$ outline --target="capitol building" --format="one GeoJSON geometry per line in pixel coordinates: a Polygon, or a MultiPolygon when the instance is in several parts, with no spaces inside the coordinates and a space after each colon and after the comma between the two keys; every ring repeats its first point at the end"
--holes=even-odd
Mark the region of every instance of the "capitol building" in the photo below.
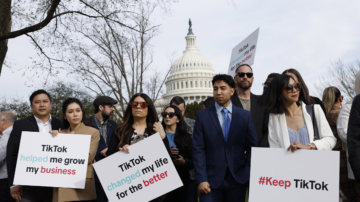
{"type": "Polygon", "coordinates": [[[166,85],[166,93],[159,99],[154,103],[158,110],[160,106],[164,106],[168,105],[170,100],[175,96],[179,96],[184,98],[187,105],[194,102],[200,102],[204,100],[209,97],[213,97],[212,79],[215,74],[213,66],[211,62],[207,57],[200,53],[196,46],[196,36],[192,33],[191,20],[189,23],[190,25],[187,36],[185,37],[186,41],[186,48],[182,55],[175,60],[171,67],[170,73],[165,83],[166,85]]]}

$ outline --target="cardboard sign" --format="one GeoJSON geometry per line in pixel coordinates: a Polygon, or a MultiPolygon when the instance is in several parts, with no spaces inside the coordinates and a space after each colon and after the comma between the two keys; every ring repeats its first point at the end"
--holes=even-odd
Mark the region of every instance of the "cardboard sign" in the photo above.
{"type": "Polygon", "coordinates": [[[54,139],[50,133],[30,132],[22,132],[21,140],[15,173],[14,184],[17,185],[45,186],[50,187],[77,188],[84,189],[85,185],[88,162],[91,137],[91,135],[59,134],[54,139]]]}
{"type": "Polygon", "coordinates": [[[124,151],[118,152],[94,164],[93,165],[108,198],[110,202],[114,202],[119,201],[123,202],[130,201],[137,201],[144,202],[149,201],[182,186],[182,182],[159,134],[157,133],[145,139],[130,146],[130,153],[125,153],[124,151]]]}
{"type": "Polygon", "coordinates": [[[260,28],[256,30],[245,39],[232,49],[232,52],[229,66],[228,71],[228,75],[231,75],[233,78],[235,75],[235,71],[238,66],[242,64],[247,64],[251,66],[254,62],[257,43],[260,28]]]}
{"type": "Polygon", "coordinates": [[[321,201],[334,202],[339,202],[339,151],[333,151],[303,150],[298,150],[294,153],[289,152],[285,149],[265,148],[252,148],[251,164],[250,189],[249,202],[267,201],[286,202],[317,202],[321,201]]]}

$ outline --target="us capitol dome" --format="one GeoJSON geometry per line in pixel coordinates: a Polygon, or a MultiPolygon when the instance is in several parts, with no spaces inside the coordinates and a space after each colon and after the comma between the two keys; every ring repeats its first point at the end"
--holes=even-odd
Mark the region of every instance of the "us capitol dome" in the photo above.
{"type": "Polygon", "coordinates": [[[177,96],[183,97],[187,104],[195,101],[200,102],[204,100],[209,97],[213,97],[212,79],[215,74],[214,70],[213,65],[209,59],[201,53],[196,47],[196,37],[192,31],[192,24],[189,19],[189,28],[187,36],[185,37],[186,41],[186,49],[181,56],[177,58],[174,62],[171,67],[170,73],[165,83],[166,87],[166,93],[162,97],[162,101],[169,101],[172,97],[177,96]]]}

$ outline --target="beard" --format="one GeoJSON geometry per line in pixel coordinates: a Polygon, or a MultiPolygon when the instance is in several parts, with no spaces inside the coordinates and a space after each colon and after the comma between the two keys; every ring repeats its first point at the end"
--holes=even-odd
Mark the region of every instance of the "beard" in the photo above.
{"type": "Polygon", "coordinates": [[[238,87],[244,90],[247,90],[252,87],[252,83],[251,82],[245,83],[247,82],[243,83],[238,83],[238,87]]]}
{"type": "Polygon", "coordinates": [[[108,120],[112,114],[111,113],[107,113],[104,109],[104,112],[103,110],[101,114],[102,116],[104,121],[108,120]]]}

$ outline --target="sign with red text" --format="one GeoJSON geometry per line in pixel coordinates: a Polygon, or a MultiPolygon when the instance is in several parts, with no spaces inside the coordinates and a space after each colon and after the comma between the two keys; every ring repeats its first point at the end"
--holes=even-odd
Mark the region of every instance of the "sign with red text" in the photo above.
{"type": "Polygon", "coordinates": [[[67,134],[58,133],[58,136],[53,138],[50,133],[30,132],[22,132],[20,145],[15,173],[14,184],[17,185],[43,186],[50,187],[75,188],[84,189],[85,185],[91,139],[91,135],[67,134]]]}
{"type": "Polygon", "coordinates": [[[254,62],[256,49],[257,47],[257,42],[260,28],[258,28],[245,39],[232,49],[232,52],[229,66],[228,71],[228,75],[231,75],[233,78],[235,75],[235,71],[238,66],[242,64],[247,64],[251,66],[254,62]]]}
{"type": "Polygon", "coordinates": [[[249,202],[256,202],[260,201],[275,202],[317,202],[321,201],[332,202],[339,202],[339,151],[333,151],[303,150],[300,149],[292,153],[285,149],[271,148],[252,148],[251,162],[249,202]]]}
{"type": "Polygon", "coordinates": [[[165,146],[159,134],[157,133],[145,139],[130,146],[130,153],[125,153],[124,151],[118,152],[94,164],[93,165],[108,198],[110,202],[114,202],[119,201],[124,202],[129,201],[137,201],[144,202],[149,201],[182,186],[183,186],[182,182],[177,172],[165,146]]]}

